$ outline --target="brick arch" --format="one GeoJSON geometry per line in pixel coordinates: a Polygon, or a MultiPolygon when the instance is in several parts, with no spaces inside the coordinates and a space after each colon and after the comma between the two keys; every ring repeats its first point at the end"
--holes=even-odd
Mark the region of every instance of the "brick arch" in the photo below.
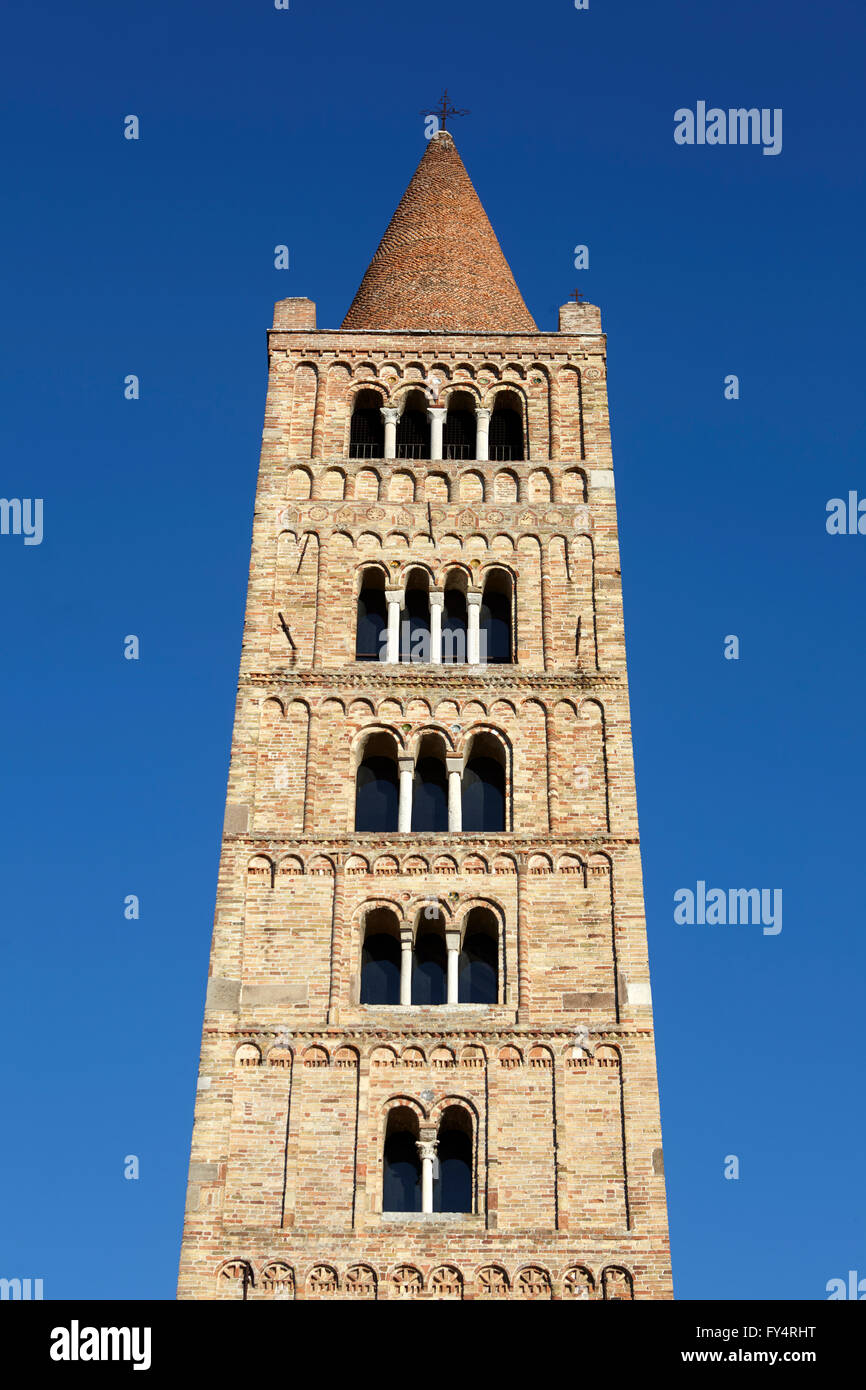
{"type": "Polygon", "coordinates": [[[424,500],[439,502],[451,502],[452,488],[451,480],[445,471],[436,469],[428,469],[422,483],[424,500]],[[437,493],[441,491],[444,495],[440,496],[431,495],[430,481],[438,485],[431,491],[437,493]]]}
{"type": "Polygon", "coordinates": [[[367,742],[377,733],[388,734],[396,741],[398,755],[401,750],[405,753],[405,743],[403,735],[395,726],[376,720],[373,724],[366,724],[353,735],[350,744],[350,752],[351,770],[354,776],[363,756],[363,749],[367,742]]]}
{"type": "Polygon", "coordinates": [[[414,1097],[402,1094],[393,1095],[381,1103],[379,1112],[380,1116],[380,1133],[383,1141],[387,1126],[387,1116],[393,1109],[406,1108],[412,1111],[420,1121],[425,1121],[429,1118],[427,1112],[422,1102],[414,1097]]]}
{"type": "Polygon", "coordinates": [[[355,542],[355,547],[358,551],[362,550],[362,541],[372,540],[374,545],[368,549],[382,548],[383,544],[383,538],[381,534],[371,529],[367,529],[358,533],[355,542]]]}
{"type": "Polygon", "coordinates": [[[465,579],[467,588],[473,584],[473,576],[471,567],[466,561],[450,559],[440,562],[437,576],[438,587],[445,588],[450,577],[456,573],[460,577],[465,579]]]}
{"type": "Polygon", "coordinates": [[[354,484],[353,493],[356,501],[367,501],[378,502],[381,492],[382,479],[380,470],[365,462],[361,467],[357,468],[354,473],[354,484]],[[371,495],[364,495],[358,490],[363,479],[364,487],[369,489],[371,495]],[[375,479],[375,487],[371,486],[372,479],[375,479]]]}
{"type": "Polygon", "coordinates": [[[256,854],[250,858],[247,864],[247,883],[249,889],[249,876],[254,875],[257,885],[269,889],[273,887],[275,871],[274,861],[270,856],[263,854],[256,854]]]}
{"type": "Polygon", "coordinates": [[[311,499],[313,494],[313,474],[311,468],[300,465],[294,465],[289,471],[287,481],[287,494],[290,499],[305,500],[311,499]]]}
{"type": "Polygon", "coordinates": [[[299,855],[293,853],[289,853],[279,858],[276,865],[276,871],[278,876],[282,874],[291,874],[304,875],[306,868],[303,858],[299,855]]]}
{"type": "Polygon", "coordinates": [[[526,427],[526,414],[528,406],[528,395],[525,385],[520,381],[515,381],[500,377],[495,383],[491,383],[486,389],[483,400],[483,405],[493,410],[496,398],[499,394],[512,393],[520,397],[523,405],[524,427],[526,427]]]}
{"type": "Polygon", "coordinates": [[[346,496],[347,480],[347,474],[345,469],[336,465],[328,465],[322,472],[319,478],[314,481],[314,495],[317,499],[334,500],[344,500],[346,496]],[[339,487],[334,491],[328,489],[335,479],[339,479],[339,487]]]}
{"type": "Polygon", "coordinates": [[[585,469],[575,466],[569,466],[563,470],[561,478],[561,502],[585,504],[587,499],[587,477],[585,469]]]}
{"type": "Polygon", "coordinates": [[[521,482],[519,474],[514,468],[499,468],[493,478],[492,495],[492,500],[507,505],[521,501],[521,482]]]}
{"type": "Polygon", "coordinates": [[[469,1097],[456,1093],[449,1093],[431,1104],[428,1117],[430,1124],[438,1120],[447,1108],[456,1107],[468,1112],[473,1122],[473,1138],[480,1123],[480,1115],[477,1107],[469,1097]]]}
{"type": "Polygon", "coordinates": [[[387,910],[394,913],[399,924],[405,924],[407,914],[402,903],[395,898],[377,896],[367,897],[356,904],[351,913],[350,919],[356,929],[363,929],[367,913],[378,910],[387,910]]]}
{"type": "Polygon", "coordinates": [[[406,876],[416,876],[420,874],[428,874],[430,870],[430,865],[427,857],[417,852],[413,852],[403,857],[399,867],[400,874],[406,876]]]}
{"type": "Polygon", "coordinates": [[[443,387],[440,397],[441,403],[447,407],[448,401],[452,395],[464,393],[474,397],[480,403],[482,392],[473,379],[459,378],[454,377],[450,383],[443,387]]]}
{"type": "Polygon", "coordinates": [[[407,736],[407,752],[417,759],[419,746],[422,740],[426,735],[439,735],[444,741],[446,754],[452,754],[454,750],[454,737],[444,724],[431,719],[407,736]]]}
{"type": "Polygon", "coordinates": [[[406,582],[412,570],[421,570],[427,574],[431,587],[435,587],[436,579],[433,563],[420,559],[408,558],[401,563],[391,582],[391,587],[395,588],[399,587],[405,593],[406,582]]]}
{"type": "Polygon", "coordinates": [[[497,920],[500,935],[504,939],[507,916],[505,908],[497,898],[486,894],[478,895],[460,896],[453,910],[453,918],[459,925],[461,937],[461,946],[465,934],[466,922],[469,915],[475,908],[484,908],[490,911],[497,920]]]}
{"type": "Polygon", "coordinates": [[[363,560],[356,563],[354,570],[353,597],[357,598],[361,590],[365,573],[371,570],[376,570],[382,575],[385,581],[386,587],[390,586],[391,580],[389,569],[385,561],[380,559],[373,560],[363,560]]]}

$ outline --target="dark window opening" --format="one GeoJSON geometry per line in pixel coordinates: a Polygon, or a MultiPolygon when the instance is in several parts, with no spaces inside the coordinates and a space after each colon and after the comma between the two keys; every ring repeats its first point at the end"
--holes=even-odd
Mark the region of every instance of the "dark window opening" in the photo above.
{"type": "Polygon", "coordinates": [[[371,738],[367,746],[366,753],[358,768],[356,780],[356,805],[355,830],[361,832],[392,832],[398,829],[398,770],[396,756],[389,739],[385,736],[371,738]]]}
{"type": "Polygon", "coordinates": [[[413,965],[412,1002],[417,1005],[441,1005],[447,1002],[447,973],[445,940],[442,932],[426,930],[417,938],[413,965]]]}
{"type": "Polygon", "coordinates": [[[468,1115],[460,1107],[449,1107],[444,1113],[438,1135],[437,1155],[439,1172],[438,1180],[434,1182],[433,1202],[434,1212],[471,1212],[473,1208],[472,1193],[472,1136],[468,1115]]]}
{"type": "Polygon", "coordinates": [[[362,955],[360,1003],[371,1005],[400,1005],[400,968],[401,946],[395,934],[382,932],[367,933],[364,940],[362,955]]]}
{"type": "Polygon", "coordinates": [[[510,580],[503,575],[498,573],[491,576],[485,584],[480,612],[480,625],[482,636],[482,651],[487,663],[496,664],[510,663],[512,659],[512,634],[511,629],[512,605],[510,580]]]}
{"type": "Polygon", "coordinates": [[[412,831],[442,834],[448,830],[448,787],[446,766],[443,758],[430,755],[418,757],[414,773],[412,815],[412,831]]]}
{"type": "Polygon", "coordinates": [[[489,433],[489,454],[491,460],[520,461],[524,460],[524,447],[522,410],[519,399],[508,393],[501,393],[497,398],[490,420],[489,433]]]}
{"type": "Polygon", "coordinates": [[[462,788],[462,827],[464,832],[499,832],[505,830],[505,770],[502,764],[491,756],[480,755],[469,757],[464,770],[462,788]]]}
{"type": "Polygon", "coordinates": [[[445,588],[442,629],[442,659],[444,664],[452,664],[465,663],[467,659],[467,607],[465,594],[458,588],[450,587],[445,588]]]}
{"type": "Polygon", "coordinates": [[[384,575],[374,573],[366,575],[358,598],[357,609],[356,660],[374,660],[382,657],[384,636],[387,628],[387,604],[384,585],[384,575]]]}
{"type": "Polygon", "coordinates": [[[486,909],[476,909],[470,914],[459,959],[458,972],[458,1002],[476,1004],[494,1004],[498,1002],[498,940],[495,919],[486,909]]]}
{"type": "Polygon", "coordinates": [[[427,416],[427,402],[422,393],[414,391],[408,397],[403,411],[397,423],[396,454],[398,458],[430,458],[430,425],[427,416]]]}
{"type": "Polygon", "coordinates": [[[356,399],[351,421],[349,458],[382,458],[384,454],[384,422],[381,412],[382,401],[378,394],[372,391],[361,391],[356,399]]]}
{"type": "Polygon", "coordinates": [[[418,1154],[415,1118],[412,1113],[401,1109],[390,1111],[384,1149],[383,1180],[383,1212],[420,1212],[422,1207],[421,1192],[421,1162],[418,1154]]]}

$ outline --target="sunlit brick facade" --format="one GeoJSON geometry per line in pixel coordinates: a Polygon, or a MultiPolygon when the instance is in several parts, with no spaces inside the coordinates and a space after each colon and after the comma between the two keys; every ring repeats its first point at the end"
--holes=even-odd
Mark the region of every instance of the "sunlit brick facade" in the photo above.
{"type": "Polygon", "coordinates": [[[245,626],[198,1088],[179,1294],[183,1299],[671,1298],[671,1278],[626,670],[603,335],[597,307],[566,304],[556,333],[536,329],[448,134],[433,139],[341,330],[317,330],[311,301],[291,298],[276,305],[245,626]],[[365,767],[380,777],[386,828],[358,829],[365,767]],[[426,607],[430,644],[412,661],[404,622],[412,586],[426,607]],[[358,647],[366,584],[385,617],[377,658],[358,647]],[[475,976],[469,932],[483,921],[491,952],[475,976]],[[496,611],[509,651],[490,661],[484,644],[496,611]],[[417,1190],[395,1210],[396,1189],[417,1162],[417,1190]],[[424,786],[420,765],[441,763],[443,782],[424,786]],[[444,1193],[453,1171],[460,1179],[459,1211],[444,1193]],[[502,779],[473,803],[471,781],[502,779]],[[442,936],[425,966],[423,933],[442,936]]]}

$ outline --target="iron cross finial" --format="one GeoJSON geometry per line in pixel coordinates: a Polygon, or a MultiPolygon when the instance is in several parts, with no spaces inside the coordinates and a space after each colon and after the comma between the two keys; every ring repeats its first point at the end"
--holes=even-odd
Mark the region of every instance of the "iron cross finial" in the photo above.
{"type": "Polygon", "coordinates": [[[438,118],[442,129],[446,129],[448,116],[460,117],[471,113],[466,109],[459,109],[448,105],[448,89],[445,89],[440,104],[437,108],[423,110],[419,113],[426,116],[435,114],[438,118]]]}
{"type": "Polygon", "coordinates": [[[583,302],[582,297],[582,292],[579,288],[574,290],[574,296],[575,302],[579,304],[583,302]]]}

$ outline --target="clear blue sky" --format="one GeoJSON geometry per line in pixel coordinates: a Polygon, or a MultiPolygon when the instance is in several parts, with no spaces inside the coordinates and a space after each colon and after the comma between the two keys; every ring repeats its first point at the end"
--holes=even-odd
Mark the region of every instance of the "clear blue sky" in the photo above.
{"type": "Polygon", "coordinates": [[[676,1291],[680,1297],[823,1298],[827,1279],[866,1268],[862,1075],[864,700],[863,606],[866,538],[826,535],[826,500],[866,486],[863,416],[864,9],[853,0],[733,0],[713,7],[686,0],[515,3],[374,4],[293,0],[285,13],[264,1],[129,5],[7,2],[1,73],[3,136],[2,496],[44,499],[44,543],[0,535],[2,614],[2,1099],[0,1275],[44,1277],[46,1297],[172,1297],[174,1292],[266,380],[265,334],[276,298],[306,294],[317,301],[320,326],[337,327],[424,147],[421,110],[447,87],[472,113],[455,127],[459,147],[539,326],[548,329],[576,284],[601,307],[607,334],[633,712],[676,1291]],[[783,151],[675,146],[673,111],[697,104],[783,108],[783,151]],[[672,895],[702,879],[715,886],[783,888],[783,931],[675,925],[672,895]],[[125,374],[141,376],[141,400],[123,401],[125,374]],[[141,661],[123,660],[122,639],[140,635],[141,661]],[[292,269],[273,269],[275,244],[290,245],[292,269]],[[123,1180],[124,1155],[140,1156],[140,1181],[123,1180]],[[576,243],[590,246],[590,270],[572,268],[576,243]],[[740,661],[723,659],[725,635],[740,636],[740,661]],[[142,122],[137,144],[121,136],[128,113],[142,122]],[[723,1179],[725,1155],[740,1157],[740,1181],[723,1179]],[[124,920],[123,899],[141,897],[141,920],[124,920]],[[726,374],[740,376],[741,399],[724,400],[726,374]]]}

